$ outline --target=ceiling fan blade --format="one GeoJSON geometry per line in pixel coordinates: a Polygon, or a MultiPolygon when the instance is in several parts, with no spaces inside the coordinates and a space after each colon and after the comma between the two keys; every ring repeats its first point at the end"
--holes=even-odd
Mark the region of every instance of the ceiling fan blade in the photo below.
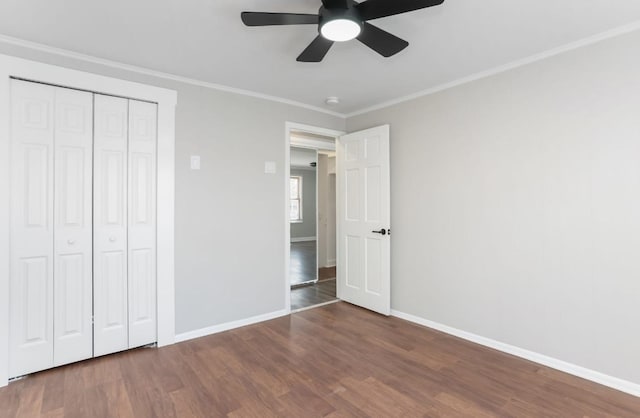
{"type": "Polygon", "coordinates": [[[259,26],[284,25],[319,24],[319,16],[310,14],[279,13],[257,12],[242,12],[241,16],[243,23],[247,26],[259,26]]]}
{"type": "Polygon", "coordinates": [[[364,22],[363,30],[357,39],[361,42],[381,55],[385,57],[389,57],[398,53],[407,47],[409,44],[408,42],[372,25],[368,23],[364,22]]]}
{"type": "Polygon", "coordinates": [[[368,0],[357,5],[356,8],[360,13],[364,21],[405,13],[442,4],[444,0],[368,0]]]}
{"type": "Polygon", "coordinates": [[[343,9],[347,9],[348,7],[348,1],[350,0],[322,0],[322,2],[323,6],[327,9],[336,9],[340,8],[343,9]]]}
{"type": "Polygon", "coordinates": [[[321,62],[333,44],[334,42],[327,39],[320,35],[319,34],[306,49],[298,56],[297,61],[300,62],[321,62]]]}

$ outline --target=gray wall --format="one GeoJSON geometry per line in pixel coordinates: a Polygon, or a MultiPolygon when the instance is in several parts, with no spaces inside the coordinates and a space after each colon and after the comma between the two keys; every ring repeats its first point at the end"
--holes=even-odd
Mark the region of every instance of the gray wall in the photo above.
{"type": "Polygon", "coordinates": [[[640,133],[640,33],[634,33],[580,49],[501,74],[409,102],[348,119],[348,132],[388,123],[391,127],[392,225],[392,308],[634,382],[640,383],[640,334],[640,133]]]}
{"type": "Polygon", "coordinates": [[[303,222],[299,222],[291,223],[291,230],[290,234],[291,238],[297,238],[316,237],[316,170],[311,170],[295,169],[293,168],[290,170],[291,176],[300,176],[303,180],[302,193],[303,191],[303,209],[302,207],[303,222]]]}
{"type": "Polygon", "coordinates": [[[284,183],[285,122],[290,121],[344,131],[344,120],[326,114],[278,103],[161,79],[42,53],[0,43],[1,53],[178,90],[178,103],[176,115],[176,331],[180,333],[284,309],[285,193],[284,183]],[[193,154],[202,156],[202,171],[189,171],[189,156],[193,154]],[[277,162],[278,171],[276,175],[263,174],[266,160],[277,162]]]}

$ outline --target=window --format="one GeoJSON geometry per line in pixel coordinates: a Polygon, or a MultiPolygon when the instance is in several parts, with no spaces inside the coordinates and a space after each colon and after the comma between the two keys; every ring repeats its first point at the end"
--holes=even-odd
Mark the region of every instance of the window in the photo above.
{"type": "Polygon", "coordinates": [[[302,222],[302,177],[298,176],[290,176],[290,222],[302,222]]]}

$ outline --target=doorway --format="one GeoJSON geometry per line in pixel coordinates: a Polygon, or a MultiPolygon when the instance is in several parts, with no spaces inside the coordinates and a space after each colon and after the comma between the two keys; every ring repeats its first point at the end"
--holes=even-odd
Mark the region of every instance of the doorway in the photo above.
{"type": "Polygon", "coordinates": [[[335,141],[341,132],[287,123],[287,146],[288,156],[286,160],[287,174],[287,255],[287,294],[290,308],[293,312],[319,306],[337,301],[336,280],[336,165],[335,141]]]}

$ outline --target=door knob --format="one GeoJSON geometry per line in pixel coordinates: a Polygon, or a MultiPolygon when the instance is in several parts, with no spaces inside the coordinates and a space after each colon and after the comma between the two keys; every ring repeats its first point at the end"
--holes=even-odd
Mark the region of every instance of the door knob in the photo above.
{"type": "Polygon", "coordinates": [[[75,244],[75,240],[71,239],[70,239],[67,241],[69,245],[73,245],[75,244]]]}
{"type": "Polygon", "coordinates": [[[114,242],[116,241],[116,237],[115,236],[111,236],[109,239],[110,242],[114,242]]]}
{"type": "Polygon", "coordinates": [[[371,232],[373,233],[380,234],[384,236],[385,235],[387,235],[387,230],[383,228],[377,231],[375,230],[371,232]]]}

